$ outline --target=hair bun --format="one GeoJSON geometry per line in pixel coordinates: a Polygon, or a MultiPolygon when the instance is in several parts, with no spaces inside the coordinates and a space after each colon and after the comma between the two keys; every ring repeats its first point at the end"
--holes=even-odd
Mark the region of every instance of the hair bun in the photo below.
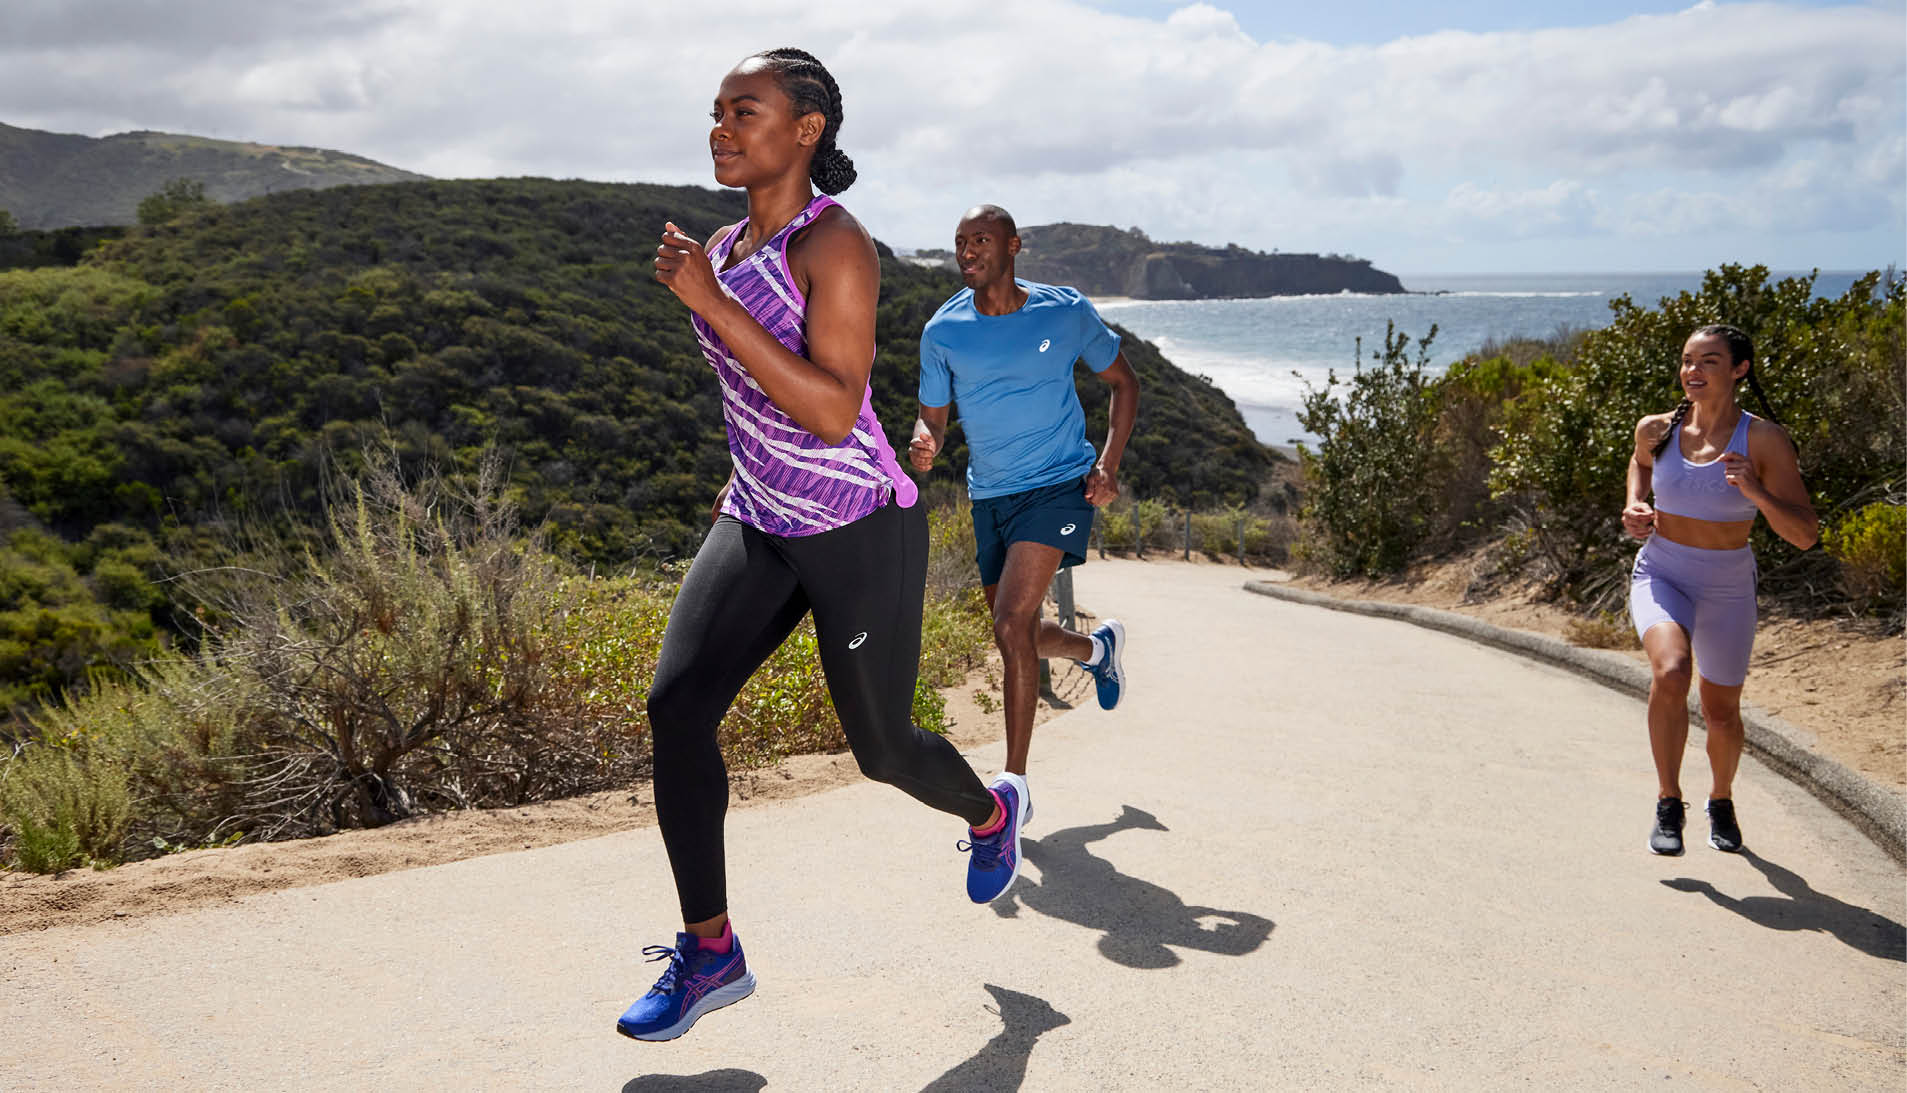
{"type": "Polygon", "coordinates": [[[852,185],[858,176],[852,159],[835,147],[830,147],[816,154],[811,164],[810,175],[812,181],[822,192],[831,195],[840,193],[852,185]]]}

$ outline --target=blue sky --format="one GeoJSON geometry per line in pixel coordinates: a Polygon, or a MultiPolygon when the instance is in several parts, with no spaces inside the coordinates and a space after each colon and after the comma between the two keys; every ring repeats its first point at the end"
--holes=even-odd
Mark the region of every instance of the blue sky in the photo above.
{"type": "Polygon", "coordinates": [[[1025,225],[1065,220],[1139,227],[1157,239],[1360,255],[1393,272],[1696,270],[1735,260],[1782,268],[1881,268],[1907,252],[1907,6],[1870,2],[1674,3],[1503,2],[1307,4],[1086,0],[810,2],[731,0],[717,6],[590,0],[337,0],[319,5],[260,4],[250,0],[9,0],[0,7],[0,122],[91,136],[141,128],[343,149],[439,177],[538,176],[709,184],[706,105],[724,71],[752,49],[796,43],[823,57],[840,80],[848,110],[841,141],[862,172],[844,199],[878,236],[900,248],[944,245],[961,210],[981,200],[1008,206],[1025,225]]]}

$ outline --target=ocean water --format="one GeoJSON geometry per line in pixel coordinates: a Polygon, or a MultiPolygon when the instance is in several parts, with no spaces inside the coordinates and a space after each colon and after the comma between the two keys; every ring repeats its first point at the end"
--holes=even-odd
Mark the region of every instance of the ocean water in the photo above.
{"type": "MultiPolygon", "coordinates": [[[[1551,336],[1563,330],[1600,328],[1610,322],[1609,302],[1626,294],[1641,306],[1652,307],[1662,298],[1700,287],[1703,274],[1548,274],[1400,275],[1409,295],[1331,295],[1188,301],[1106,301],[1099,304],[1103,316],[1153,343],[1179,368],[1208,377],[1232,398],[1260,441],[1284,447],[1311,438],[1296,419],[1307,384],[1322,388],[1330,369],[1345,377],[1353,370],[1357,339],[1362,336],[1365,363],[1374,348],[1381,351],[1387,320],[1414,341],[1438,326],[1431,348],[1430,371],[1438,372],[1492,340],[1551,336]]],[[[1823,272],[1815,280],[1817,295],[1840,296],[1861,274],[1852,272],[1823,272]]]]}

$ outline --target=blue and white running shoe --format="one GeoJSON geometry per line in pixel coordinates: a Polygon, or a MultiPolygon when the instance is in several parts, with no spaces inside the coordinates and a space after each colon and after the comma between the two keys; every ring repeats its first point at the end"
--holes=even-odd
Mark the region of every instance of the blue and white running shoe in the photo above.
{"type": "Polygon", "coordinates": [[[986,904],[1004,894],[1016,879],[1021,863],[1020,834],[1031,812],[1026,784],[1021,777],[1010,772],[1001,774],[990,787],[1001,799],[1006,818],[1004,825],[990,836],[976,836],[958,843],[956,848],[971,852],[967,882],[967,894],[975,904],[986,904]]]}
{"type": "Polygon", "coordinates": [[[647,946],[642,952],[652,960],[668,960],[668,965],[650,991],[630,1007],[617,1022],[617,1031],[638,1040],[669,1041],[687,1032],[701,1015],[747,998],[755,989],[756,979],[748,969],[739,939],[733,939],[729,953],[718,953],[701,948],[695,935],[678,933],[675,947],[647,946]]]}
{"type": "Polygon", "coordinates": [[[1121,662],[1126,629],[1118,620],[1109,618],[1092,632],[1092,637],[1099,641],[1104,651],[1099,662],[1086,668],[1094,677],[1098,702],[1103,710],[1113,710],[1122,698],[1125,683],[1121,662]]]}

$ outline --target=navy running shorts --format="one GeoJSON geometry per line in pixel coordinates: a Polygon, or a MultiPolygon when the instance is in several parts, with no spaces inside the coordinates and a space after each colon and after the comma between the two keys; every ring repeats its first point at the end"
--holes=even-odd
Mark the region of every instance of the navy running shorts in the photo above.
{"type": "Polygon", "coordinates": [[[976,542],[976,559],[983,587],[995,586],[1001,578],[1010,544],[1029,540],[1063,550],[1062,568],[1085,563],[1095,509],[1085,498],[1085,477],[1048,486],[971,502],[976,542]]]}

